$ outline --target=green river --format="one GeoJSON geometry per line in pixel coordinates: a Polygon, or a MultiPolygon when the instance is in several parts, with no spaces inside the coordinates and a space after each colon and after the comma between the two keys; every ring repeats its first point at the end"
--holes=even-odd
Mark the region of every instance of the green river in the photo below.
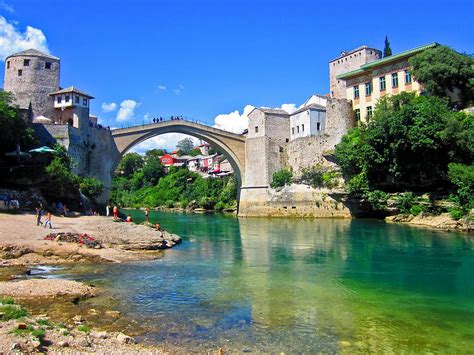
{"type": "MultiPolygon", "coordinates": [[[[150,212],[150,221],[161,223],[162,227],[183,237],[183,244],[165,252],[162,259],[129,264],[95,265],[93,272],[69,276],[84,281],[105,285],[118,302],[120,311],[145,330],[137,337],[140,341],[182,351],[231,350],[241,352],[339,352],[472,353],[474,349],[474,240],[471,236],[385,223],[377,220],[238,218],[216,214],[188,214],[161,212],[150,212]]],[[[143,221],[143,211],[128,211],[137,223],[143,221]]]]}

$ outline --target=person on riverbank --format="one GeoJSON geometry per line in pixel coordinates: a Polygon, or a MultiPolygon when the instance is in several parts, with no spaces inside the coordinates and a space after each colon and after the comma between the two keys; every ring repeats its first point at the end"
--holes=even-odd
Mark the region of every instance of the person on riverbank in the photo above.
{"type": "Polygon", "coordinates": [[[110,215],[110,206],[108,203],[106,206],[106,216],[109,217],[110,215]]]}
{"type": "Polygon", "coordinates": [[[156,223],[155,228],[156,231],[160,231],[161,229],[160,223],[156,223]]]}
{"type": "Polygon", "coordinates": [[[41,220],[43,213],[43,208],[41,204],[35,209],[36,211],[36,218],[37,226],[42,225],[43,225],[43,222],[41,220]]]}
{"type": "Polygon", "coordinates": [[[149,223],[149,208],[146,208],[145,211],[145,219],[146,223],[149,223]]]}
{"type": "Polygon", "coordinates": [[[114,221],[117,221],[118,219],[118,207],[115,205],[113,208],[113,217],[114,221]]]}
{"type": "Polygon", "coordinates": [[[129,223],[133,222],[133,220],[131,216],[132,215],[128,215],[126,219],[126,222],[129,223]]]}
{"type": "Polygon", "coordinates": [[[46,219],[44,224],[44,228],[46,228],[48,224],[50,228],[51,229],[53,228],[52,223],[52,213],[49,211],[48,211],[46,219]]]}

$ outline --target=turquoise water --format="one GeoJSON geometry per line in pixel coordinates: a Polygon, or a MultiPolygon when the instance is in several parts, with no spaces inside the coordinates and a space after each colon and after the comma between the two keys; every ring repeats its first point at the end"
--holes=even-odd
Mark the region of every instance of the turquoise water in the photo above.
{"type": "MultiPolygon", "coordinates": [[[[389,352],[449,352],[466,353],[474,350],[474,241],[470,236],[390,224],[374,220],[302,219],[240,219],[225,216],[152,212],[149,217],[153,223],[159,222],[166,229],[183,237],[183,244],[166,251],[162,259],[131,264],[94,266],[94,273],[77,277],[92,282],[105,282],[113,295],[121,301],[122,312],[140,323],[147,330],[139,338],[144,342],[163,345],[169,349],[203,351],[217,349],[260,352],[389,352]]],[[[135,221],[143,219],[143,212],[132,211],[135,221]]]]}

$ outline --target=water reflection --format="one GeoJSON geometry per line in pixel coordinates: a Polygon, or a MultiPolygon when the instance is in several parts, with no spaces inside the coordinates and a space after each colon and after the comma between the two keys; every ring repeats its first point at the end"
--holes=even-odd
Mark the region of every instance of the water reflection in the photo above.
{"type": "MultiPolygon", "coordinates": [[[[96,267],[94,275],[78,276],[83,278],[107,280],[113,293],[122,300],[124,313],[137,319],[148,330],[142,339],[201,351],[221,347],[234,350],[331,352],[343,350],[349,352],[449,351],[464,352],[471,347],[474,334],[474,285],[472,278],[474,267],[473,241],[459,235],[393,225],[367,220],[244,219],[215,215],[196,215],[165,213],[151,213],[150,219],[184,238],[183,244],[166,252],[165,258],[152,262],[96,267]]],[[[135,213],[134,220],[140,220],[141,213],[135,213]]]]}

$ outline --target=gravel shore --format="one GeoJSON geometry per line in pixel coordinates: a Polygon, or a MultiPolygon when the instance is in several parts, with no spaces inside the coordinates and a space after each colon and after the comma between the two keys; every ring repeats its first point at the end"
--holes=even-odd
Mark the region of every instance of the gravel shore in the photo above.
{"type": "MultiPolygon", "coordinates": [[[[112,218],[96,216],[67,218],[53,217],[53,229],[47,229],[36,225],[35,214],[8,214],[0,213],[0,266],[14,273],[34,265],[55,264],[71,264],[85,262],[123,262],[163,257],[162,249],[170,248],[181,242],[181,238],[165,231],[158,231],[148,226],[122,222],[114,222],[112,218]],[[85,235],[94,239],[94,247],[89,247],[83,243],[75,243],[63,240],[80,240],[85,235]],[[44,239],[48,234],[52,240],[44,239]]],[[[80,314],[73,317],[65,324],[56,324],[46,316],[23,316],[8,320],[9,309],[21,306],[9,305],[10,297],[15,301],[48,299],[54,302],[76,302],[99,294],[101,290],[79,282],[60,279],[29,279],[17,280],[13,274],[10,280],[3,275],[1,279],[10,281],[0,282],[0,306],[4,311],[0,311],[0,353],[14,353],[19,352],[34,353],[39,352],[58,353],[162,353],[162,349],[155,347],[145,347],[135,343],[134,339],[120,332],[109,332],[90,329],[80,314]]],[[[121,314],[107,307],[105,314],[115,319],[121,314]]],[[[96,309],[88,309],[87,314],[97,313],[96,309]]]]}

